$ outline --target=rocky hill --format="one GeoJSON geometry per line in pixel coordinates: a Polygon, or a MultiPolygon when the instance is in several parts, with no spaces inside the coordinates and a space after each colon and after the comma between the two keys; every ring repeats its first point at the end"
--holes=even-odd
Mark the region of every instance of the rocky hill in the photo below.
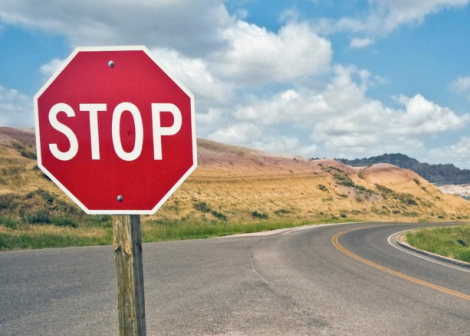
{"type": "Polygon", "coordinates": [[[385,154],[368,158],[350,160],[346,159],[336,159],[345,164],[356,167],[361,167],[381,163],[385,163],[392,164],[405,169],[409,169],[415,172],[430,182],[438,185],[453,184],[470,184],[470,170],[466,169],[460,169],[451,164],[434,164],[422,163],[415,159],[403,154],[385,154]]]}
{"type": "MultiPolygon", "coordinates": [[[[423,219],[436,220],[465,219],[470,210],[470,203],[458,196],[443,194],[434,186],[414,172],[393,165],[380,163],[360,168],[349,166],[334,160],[313,160],[287,155],[276,155],[250,149],[222,144],[198,138],[198,153],[199,167],[156,215],[143,219],[176,220],[187,221],[193,219],[245,222],[269,218],[282,220],[301,219],[341,218],[367,220],[396,220],[403,221],[423,219]]],[[[0,128],[0,218],[14,217],[31,223],[38,222],[49,216],[63,217],[72,216],[79,218],[85,216],[36,166],[33,131],[5,128],[0,128]]]]}

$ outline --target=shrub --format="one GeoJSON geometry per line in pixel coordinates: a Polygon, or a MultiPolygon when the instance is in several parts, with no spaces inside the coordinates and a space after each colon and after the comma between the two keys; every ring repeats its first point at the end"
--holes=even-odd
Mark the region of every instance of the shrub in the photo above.
{"type": "Polygon", "coordinates": [[[215,210],[212,210],[210,206],[205,202],[204,202],[200,201],[202,202],[197,202],[193,205],[195,209],[204,213],[209,213],[213,216],[220,220],[226,221],[227,219],[226,215],[222,213],[215,210]]]}
{"type": "Polygon", "coordinates": [[[25,168],[21,166],[12,166],[10,167],[2,168],[2,175],[7,176],[13,176],[18,175],[26,170],[25,169],[25,168]]]}
{"type": "Polygon", "coordinates": [[[339,215],[343,218],[347,218],[347,214],[343,213],[342,213],[339,215]]]}
{"type": "Polygon", "coordinates": [[[355,187],[355,185],[353,181],[347,175],[338,173],[334,173],[333,176],[339,185],[341,185],[349,187],[355,187]]]}
{"type": "Polygon", "coordinates": [[[0,195],[0,210],[5,209],[10,209],[15,207],[16,205],[15,201],[19,198],[19,196],[15,194],[10,193],[8,194],[0,195]]]}
{"type": "Polygon", "coordinates": [[[279,216],[280,216],[291,213],[291,211],[286,209],[277,209],[279,210],[275,210],[274,213],[279,216]]]}
{"type": "Polygon", "coordinates": [[[396,196],[396,198],[400,200],[402,202],[406,204],[411,205],[417,206],[418,205],[416,201],[414,199],[412,195],[407,193],[397,193],[396,196]]]}
{"type": "Polygon", "coordinates": [[[379,184],[375,184],[377,189],[381,192],[387,194],[393,194],[394,192],[393,190],[379,184]]]}
{"type": "Polygon", "coordinates": [[[56,197],[52,194],[45,190],[41,189],[38,189],[34,191],[28,193],[25,197],[29,199],[34,198],[32,197],[37,196],[41,198],[47,202],[47,203],[52,204],[54,201],[56,197]]]}
{"type": "Polygon", "coordinates": [[[12,141],[12,145],[22,156],[27,158],[36,160],[36,152],[32,146],[24,144],[18,141],[12,141]]]}
{"type": "Polygon", "coordinates": [[[214,210],[211,211],[211,215],[212,215],[220,220],[226,221],[227,219],[226,215],[220,212],[218,212],[214,210]]]}
{"type": "Polygon", "coordinates": [[[418,185],[420,185],[420,181],[416,178],[413,178],[413,181],[418,185]]]}
{"type": "Polygon", "coordinates": [[[194,204],[194,207],[195,209],[204,213],[207,213],[211,211],[211,209],[207,204],[206,202],[198,202],[194,204]]]}
{"type": "Polygon", "coordinates": [[[62,217],[54,217],[50,220],[53,225],[60,227],[70,227],[77,228],[78,226],[78,224],[74,221],[68,218],[62,217]]]}
{"type": "Polygon", "coordinates": [[[318,189],[324,192],[328,192],[328,191],[327,187],[322,184],[319,184],[318,187],[318,189]]]}
{"type": "Polygon", "coordinates": [[[362,179],[364,179],[364,170],[360,170],[358,174],[358,177],[362,179]]]}
{"type": "Polygon", "coordinates": [[[47,211],[43,210],[39,210],[34,213],[26,213],[24,214],[24,218],[28,224],[50,224],[51,220],[47,211]]]}
{"type": "Polygon", "coordinates": [[[251,214],[253,218],[266,219],[269,217],[268,214],[261,212],[259,212],[256,210],[251,213],[251,214]]]}

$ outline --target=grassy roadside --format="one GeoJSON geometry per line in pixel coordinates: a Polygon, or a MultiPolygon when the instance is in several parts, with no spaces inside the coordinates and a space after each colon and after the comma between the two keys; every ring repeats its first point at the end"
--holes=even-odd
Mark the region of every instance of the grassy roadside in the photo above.
{"type": "Polygon", "coordinates": [[[425,228],[410,232],[406,234],[406,239],[409,244],[419,249],[438,254],[444,256],[467,262],[470,262],[470,224],[467,224],[456,227],[438,228],[425,228]]]}
{"type": "MultiPolygon", "coordinates": [[[[248,233],[295,227],[310,224],[332,223],[350,221],[359,221],[350,219],[328,219],[313,220],[299,219],[262,220],[242,223],[221,221],[178,221],[174,220],[144,221],[142,225],[143,242],[150,242],[217,237],[243,233],[248,233]]],[[[27,249],[35,249],[60,247],[83,246],[108,245],[112,244],[112,232],[111,223],[109,222],[101,227],[59,227],[52,225],[24,225],[20,228],[12,228],[0,224],[0,251],[27,249]]]]}

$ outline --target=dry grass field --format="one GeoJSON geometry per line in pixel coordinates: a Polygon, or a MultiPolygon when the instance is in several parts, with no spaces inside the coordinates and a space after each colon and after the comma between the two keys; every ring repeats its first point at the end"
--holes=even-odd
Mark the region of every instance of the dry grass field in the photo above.
{"type": "MultiPolygon", "coordinates": [[[[324,222],[354,220],[409,221],[466,220],[470,209],[470,203],[460,197],[441,193],[438,189],[413,172],[390,165],[380,164],[369,167],[354,168],[333,160],[310,160],[300,157],[274,154],[198,139],[198,168],[156,215],[143,217],[144,240],[149,241],[210,236],[299,225],[311,222],[324,222]]],[[[43,237],[54,235],[70,237],[61,243],[45,245],[54,246],[105,244],[110,238],[110,216],[87,216],[66,197],[36,166],[34,133],[30,130],[0,128],[0,249],[38,247],[33,244],[18,244],[28,235],[43,237]],[[86,237],[90,242],[76,242],[72,237],[86,237]]]]}

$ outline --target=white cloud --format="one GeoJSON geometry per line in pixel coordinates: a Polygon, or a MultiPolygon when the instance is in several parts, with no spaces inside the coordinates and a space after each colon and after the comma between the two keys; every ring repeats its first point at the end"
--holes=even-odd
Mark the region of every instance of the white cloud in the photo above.
{"type": "Polygon", "coordinates": [[[299,140],[296,136],[292,135],[288,136],[284,135],[281,135],[276,132],[271,132],[264,135],[262,140],[255,141],[251,142],[251,146],[260,150],[272,152],[286,152],[288,153],[296,150],[299,145],[299,140]]]}
{"type": "Polygon", "coordinates": [[[460,77],[451,83],[451,87],[454,91],[458,93],[462,93],[469,90],[470,88],[470,76],[466,77],[460,77]]]}
{"type": "Polygon", "coordinates": [[[444,146],[431,149],[428,154],[428,161],[435,163],[453,163],[457,166],[463,168],[470,168],[470,136],[464,136],[456,143],[448,146],[444,146]]]}
{"type": "Polygon", "coordinates": [[[300,155],[301,155],[305,157],[311,157],[317,153],[319,149],[319,147],[315,144],[312,144],[308,145],[301,146],[295,151],[300,155]]]}
{"type": "Polygon", "coordinates": [[[384,34],[389,33],[404,25],[418,25],[422,23],[428,15],[434,14],[444,10],[460,8],[468,4],[470,0],[369,0],[370,8],[367,14],[363,17],[343,17],[337,20],[323,18],[315,21],[315,30],[321,33],[328,34],[344,31],[353,32],[360,32],[372,34],[384,34]]]}
{"type": "Polygon", "coordinates": [[[233,24],[233,19],[226,9],[222,0],[163,0],[159,1],[145,0],[132,1],[122,0],[82,0],[78,2],[74,1],[44,1],[39,6],[36,0],[2,0],[0,11],[0,18],[4,24],[13,24],[65,35],[73,46],[94,45],[128,45],[145,44],[151,47],[163,47],[172,48],[183,51],[189,55],[201,54],[221,45],[220,31],[233,24]]]}
{"type": "Polygon", "coordinates": [[[461,129],[470,121],[470,115],[458,115],[450,109],[431,102],[418,94],[410,98],[402,96],[399,98],[400,108],[392,108],[385,106],[382,102],[366,97],[367,87],[351,80],[351,72],[340,69],[337,76],[336,84],[331,84],[323,94],[332,112],[331,114],[315,123],[311,139],[325,143],[326,148],[333,153],[340,151],[345,147],[352,148],[362,151],[367,148],[376,152],[378,148],[383,153],[386,148],[395,148],[402,151],[421,148],[423,143],[416,139],[421,136],[432,136],[449,131],[461,129]]]}
{"type": "MultiPolygon", "coordinates": [[[[368,0],[372,3],[378,5],[378,10],[387,12],[386,13],[383,18],[384,19],[382,23],[386,31],[391,31],[403,24],[421,24],[427,15],[439,12],[443,10],[462,7],[468,4],[470,0],[368,0]]],[[[379,14],[374,14],[379,16],[379,21],[381,19],[379,14]]]]}
{"type": "Polygon", "coordinates": [[[363,48],[369,46],[374,43],[374,40],[370,38],[352,38],[350,42],[350,47],[353,48],[363,48]]]}
{"type": "Polygon", "coordinates": [[[197,114],[197,118],[198,124],[200,124],[206,126],[213,126],[218,124],[222,119],[222,114],[223,112],[221,110],[217,109],[210,108],[207,113],[199,113],[197,114]]]}
{"type": "Polygon", "coordinates": [[[43,65],[39,68],[40,73],[47,79],[51,77],[60,67],[63,64],[64,60],[62,59],[55,58],[43,65]]]}
{"type": "Polygon", "coordinates": [[[460,77],[455,80],[449,85],[450,89],[452,92],[464,95],[470,100],[470,76],[466,76],[468,77],[460,77]]]}
{"type": "MultiPolygon", "coordinates": [[[[372,75],[368,72],[349,67],[335,66],[335,76],[321,89],[291,89],[263,98],[252,97],[234,111],[234,116],[241,125],[248,123],[257,127],[257,134],[266,133],[268,129],[284,130],[285,134],[296,134],[311,130],[311,141],[315,146],[312,151],[323,156],[342,156],[352,157],[358,154],[381,154],[386,151],[391,152],[422,151],[423,143],[420,137],[427,137],[461,129],[470,122],[470,115],[458,115],[450,109],[432,102],[417,94],[412,97],[401,96],[396,100],[401,106],[397,108],[388,107],[379,101],[368,97],[367,92],[372,75]]],[[[305,147],[311,145],[305,137],[293,151],[300,154],[305,153],[305,147]]]]}
{"type": "Polygon", "coordinates": [[[198,105],[202,103],[207,106],[204,110],[210,107],[214,107],[221,104],[226,104],[234,98],[234,87],[231,83],[222,81],[214,76],[208,69],[208,62],[200,58],[191,58],[183,56],[177,51],[164,48],[156,48],[151,51],[159,61],[181,82],[193,93],[198,100],[198,105]]]}
{"type": "Polygon", "coordinates": [[[259,127],[252,123],[238,123],[225,128],[222,128],[209,135],[209,138],[218,141],[227,143],[238,144],[246,144],[253,140],[257,140],[261,138],[261,131],[259,127]]]}
{"type": "Polygon", "coordinates": [[[237,144],[272,152],[291,152],[299,146],[299,139],[293,135],[283,135],[278,133],[277,130],[255,125],[255,124],[247,122],[233,124],[225,128],[222,128],[209,135],[209,138],[216,141],[237,144]]]}
{"type": "Polygon", "coordinates": [[[276,82],[283,82],[318,74],[324,73],[328,70],[332,55],[331,45],[329,41],[316,35],[307,23],[288,23],[276,34],[253,24],[249,24],[243,21],[239,21],[234,25],[223,31],[222,35],[226,44],[226,48],[211,55],[211,69],[221,77],[241,83],[251,83],[262,84],[276,82]]]}
{"type": "Polygon", "coordinates": [[[300,14],[296,8],[294,7],[285,10],[281,12],[279,16],[279,20],[282,22],[295,22],[300,21],[300,14]]]}
{"type": "Polygon", "coordinates": [[[322,95],[305,89],[294,90],[290,89],[271,96],[266,99],[260,99],[256,97],[252,97],[244,104],[235,109],[234,115],[237,119],[255,121],[260,124],[269,125],[274,125],[282,123],[299,124],[304,126],[309,124],[313,121],[313,117],[319,114],[323,114],[330,111],[330,108],[322,95]]]}
{"type": "Polygon", "coordinates": [[[399,101],[405,106],[405,111],[401,114],[399,118],[390,120],[393,129],[390,133],[394,134],[434,134],[463,128],[470,120],[470,115],[458,115],[448,108],[440,106],[427,100],[422,96],[418,94],[411,98],[400,96],[399,101]]]}
{"type": "Polygon", "coordinates": [[[31,127],[33,123],[33,112],[32,99],[29,97],[13,89],[8,89],[0,85],[0,126],[19,127],[31,127]]]}

